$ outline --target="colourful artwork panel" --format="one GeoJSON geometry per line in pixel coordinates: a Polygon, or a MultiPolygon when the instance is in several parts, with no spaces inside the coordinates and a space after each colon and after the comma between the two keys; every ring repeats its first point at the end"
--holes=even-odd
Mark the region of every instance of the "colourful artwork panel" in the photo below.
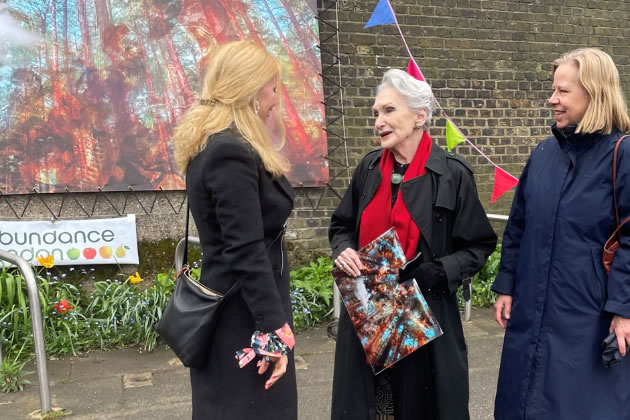
{"type": "Polygon", "coordinates": [[[184,189],[184,182],[174,163],[171,136],[178,119],[193,102],[210,53],[216,45],[239,39],[249,39],[265,47],[281,63],[283,87],[281,92],[287,140],[282,150],[294,165],[289,177],[294,185],[316,186],[328,182],[328,170],[325,158],[327,147],[324,130],[323,87],[321,77],[321,62],[317,45],[319,37],[315,0],[9,0],[0,5],[0,39],[8,41],[0,43],[0,192],[5,195],[33,192],[95,191],[100,188],[106,191],[133,190],[184,189]]]}
{"type": "Polygon", "coordinates": [[[417,349],[442,335],[442,331],[439,325],[417,285],[416,281],[412,279],[401,284],[397,282],[399,269],[406,261],[405,256],[393,227],[357,252],[364,266],[360,276],[356,278],[349,276],[342,270],[338,268],[333,269],[333,275],[358,337],[362,344],[366,355],[366,363],[370,365],[376,374],[388,368],[417,349]]]}

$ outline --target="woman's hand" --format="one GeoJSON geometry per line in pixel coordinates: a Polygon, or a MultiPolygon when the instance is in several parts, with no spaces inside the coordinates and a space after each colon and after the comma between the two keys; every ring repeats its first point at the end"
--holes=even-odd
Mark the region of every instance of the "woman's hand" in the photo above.
{"type": "Polygon", "coordinates": [[[612,320],[609,332],[615,332],[617,339],[619,351],[622,357],[626,355],[627,350],[630,345],[630,319],[615,315],[612,320]]]}
{"type": "Polygon", "coordinates": [[[511,314],[512,296],[499,294],[494,305],[495,313],[495,319],[500,326],[505,329],[507,326],[507,322],[510,318],[511,314]]]}
{"type": "Polygon", "coordinates": [[[356,251],[351,248],[346,248],[335,260],[335,265],[343,270],[347,274],[357,278],[360,274],[360,270],[364,268],[356,251]]]}
{"type": "Polygon", "coordinates": [[[272,373],[270,377],[265,384],[265,389],[267,390],[279,380],[286,372],[287,367],[288,363],[288,358],[286,355],[279,357],[274,357],[268,356],[271,362],[267,362],[267,357],[263,357],[258,364],[259,368],[258,373],[260,375],[264,374],[272,363],[274,366],[272,373]]]}

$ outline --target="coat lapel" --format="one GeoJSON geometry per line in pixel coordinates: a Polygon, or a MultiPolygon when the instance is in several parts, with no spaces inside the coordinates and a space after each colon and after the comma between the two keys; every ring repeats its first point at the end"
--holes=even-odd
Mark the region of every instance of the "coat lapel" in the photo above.
{"type": "Polygon", "coordinates": [[[284,194],[288,195],[287,196],[291,201],[293,204],[294,196],[294,189],[291,185],[287,178],[284,175],[280,177],[275,179],[274,178],[274,182],[284,194]]]}
{"type": "Polygon", "coordinates": [[[428,171],[426,174],[405,182],[401,186],[402,197],[412,219],[419,229],[421,239],[424,238],[430,248],[432,235],[432,210],[433,184],[431,175],[428,171]]]}
{"type": "Polygon", "coordinates": [[[441,200],[436,184],[436,179],[435,174],[441,175],[445,172],[446,158],[445,152],[440,147],[433,147],[425,165],[426,170],[426,174],[402,183],[401,186],[402,196],[406,206],[413,220],[419,228],[421,235],[421,240],[425,240],[428,247],[432,248],[433,209],[435,205],[439,205],[441,200]]]}

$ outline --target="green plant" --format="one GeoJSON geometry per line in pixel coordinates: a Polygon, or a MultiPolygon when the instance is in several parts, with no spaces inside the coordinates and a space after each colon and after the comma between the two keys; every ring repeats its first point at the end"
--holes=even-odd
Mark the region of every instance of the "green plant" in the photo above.
{"type": "Polygon", "coordinates": [[[315,261],[307,265],[299,268],[290,272],[291,282],[290,292],[293,309],[294,326],[297,331],[313,326],[316,324],[329,319],[332,313],[333,282],[332,271],[332,260],[328,257],[320,257],[315,261]]]}
{"type": "Polygon", "coordinates": [[[33,371],[24,371],[24,367],[27,361],[21,362],[17,362],[25,346],[23,345],[19,352],[13,360],[9,360],[8,358],[4,359],[0,365],[0,391],[4,393],[22,391],[25,385],[32,383],[30,381],[24,378],[24,376],[34,373],[33,371]]]}
{"type": "Polygon", "coordinates": [[[12,361],[4,359],[0,367],[0,391],[4,393],[22,391],[25,385],[32,383],[23,377],[33,373],[33,371],[23,371],[26,361],[22,362],[12,361]]]}
{"type": "MultiPolygon", "coordinates": [[[[500,261],[501,251],[501,244],[498,244],[494,252],[491,254],[483,268],[473,277],[471,285],[472,285],[472,292],[471,297],[472,305],[476,307],[489,307],[493,305],[496,299],[496,294],[490,289],[497,275],[500,261]]],[[[459,303],[463,304],[463,297],[461,288],[458,292],[459,303]]]]}

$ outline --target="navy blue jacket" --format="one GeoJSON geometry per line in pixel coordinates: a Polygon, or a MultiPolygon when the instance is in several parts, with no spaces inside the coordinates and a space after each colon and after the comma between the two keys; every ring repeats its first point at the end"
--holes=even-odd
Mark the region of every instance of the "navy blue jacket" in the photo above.
{"type": "MultiPolygon", "coordinates": [[[[612,153],[617,139],[624,134],[615,130],[611,135],[589,134],[574,134],[575,127],[570,127],[565,133],[553,126],[553,136],[541,142],[531,155],[520,179],[504,235],[500,271],[492,287],[495,292],[513,296],[512,311],[505,335],[495,408],[495,418],[500,420],[533,419],[539,420],[590,419],[630,419],[630,357],[611,369],[604,369],[601,358],[600,344],[607,334],[614,313],[630,318],[630,226],[623,229],[621,245],[616,255],[610,274],[606,275],[602,262],[603,245],[616,226],[613,203],[612,168],[612,153]]],[[[630,138],[622,142],[618,158],[617,196],[621,220],[630,214],[630,138]]]]}

